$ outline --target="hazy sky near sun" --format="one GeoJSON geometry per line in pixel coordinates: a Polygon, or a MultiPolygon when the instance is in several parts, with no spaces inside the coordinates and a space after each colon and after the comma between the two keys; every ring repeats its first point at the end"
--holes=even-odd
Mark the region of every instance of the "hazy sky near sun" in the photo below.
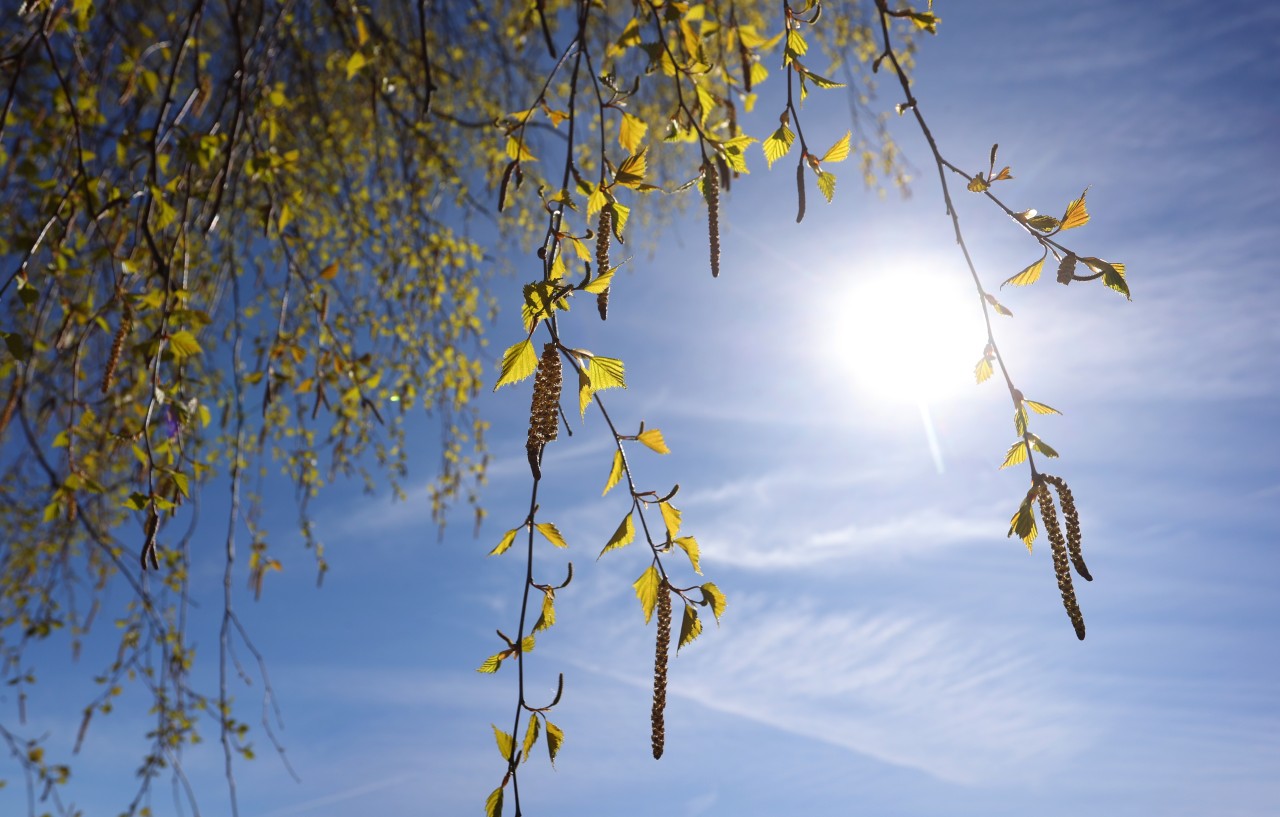
{"type": "MultiPolygon", "coordinates": [[[[630,584],[649,562],[640,544],[595,560],[627,507],[618,491],[601,500],[612,444],[594,408],[576,435],[547,448],[540,516],[559,525],[571,548],[537,555],[539,580],[558,581],[572,559],[575,581],[557,596],[558,621],[528,658],[531,698],[549,700],[563,671],[565,696],[551,717],[567,735],[554,772],[540,747],[520,776],[527,814],[779,815],[818,812],[904,817],[1273,815],[1280,812],[1280,557],[1280,285],[1271,245],[1280,198],[1280,7],[1184,3],[938,1],[939,35],[922,42],[914,90],[946,157],[976,172],[995,141],[1016,179],[997,191],[1011,206],[1057,213],[1087,185],[1092,222],[1068,236],[1084,252],[1126,264],[1133,302],[1097,284],[1003,289],[997,335],[1017,385],[1065,415],[1033,418],[1033,429],[1063,455],[1047,467],[1069,481],[1079,505],[1093,583],[1076,582],[1090,635],[1078,643],[1062,609],[1043,537],[1032,554],[1004,533],[1027,484],[1026,468],[996,470],[1014,437],[1008,396],[999,383],[972,384],[984,332],[924,143],[907,118],[892,125],[914,176],[908,201],[863,192],[856,168],[841,166],[835,204],[826,206],[812,189],[805,223],[795,226],[791,165],[769,174],[756,147],[750,175],[726,195],[721,278],[707,274],[705,223],[696,210],[619,273],[607,324],[581,303],[563,324],[570,343],[627,361],[628,391],[604,394],[620,428],[661,427],[673,453],[633,455],[640,485],[664,491],[677,481],[685,531],[701,542],[704,574],[729,594],[726,617],[672,661],[665,758],[648,756],[653,627],[645,627],[630,584]],[[890,378],[908,344],[930,374],[923,390],[890,378]]],[[[291,782],[267,746],[237,773],[243,815],[476,815],[504,771],[489,723],[508,729],[516,695],[513,666],[489,677],[473,671],[515,627],[524,565],[518,548],[499,559],[484,554],[527,513],[527,384],[483,396],[495,456],[478,540],[461,518],[438,544],[421,494],[402,504],[339,487],[316,512],[333,569],[318,592],[301,555],[243,615],[267,656],[286,719],[282,737],[302,782],[291,782]]],[[[953,185],[967,240],[989,290],[1039,256],[1035,246],[985,201],[953,185]]],[[[101,720],[80,755],[78,804],[95,816],[128,800],[136,756],[118,749],[138,722],[101,720]]],[[[832,91],[811,94],[803,125],[829,144],[848,128],[845,100],[832,91]]],[[[225,813],[220,754],[214,741],[189,759],[207,814],[225,813]]],[[[497,279],[504,314],[490,335],[496,351],[519,339],[516,280],[497,279]]],[[[0,814],[26,805],[13,785],[0,793],[0,814]]],[[[72,741],[78,716],[47,726],[72,741]]],[[[275,546],[289,542],[291,513],[283,510],[275,546]]],[[[878,105],[891,109],[896,91],[885,82],[878,105]]],[[[764,99],[757,134],[777,115],[764,99]]],[[[175,814],[168,798],[156,798],[156,814],[175,814]]],[[[433,452],[413,463],[425,481],[433,452]]]]}

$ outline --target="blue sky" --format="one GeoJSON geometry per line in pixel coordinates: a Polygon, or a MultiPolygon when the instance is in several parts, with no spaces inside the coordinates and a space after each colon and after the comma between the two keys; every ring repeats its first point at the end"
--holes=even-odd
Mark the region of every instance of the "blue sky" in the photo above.
{"type": "MultiPolygon", "coordinates": [[[[593,409],[580,433],[547,448],[541,512],[567,535],[570,551],[539,552],[535,572],[557,582],[572,559],[576,580],[558,596],[559,621],[528,658],[532,698],[550,697],[562,671],[567,690],[553,717],[567,736],[554,772],[540,750],[521,773],[522,799],[528,814],[768,815],[819,812],[900,817],[983,815],[1269,815],[1280,813],[1280,598],[1275,591],[1280,494],[1280,287],[1271,250],[1280,186],[1275,134],[1280,131],[1280,11],[1264,4],[1247,12],[1199,2],[1038,4],[940,1],[940,34],[923,44],[915,91],[946,157],[976,172],[994,141],[1016,178],[1001,191],[1011,206],[1057,212],[1087,184],[1092,221],[1068,243],[1128,266],[1132,303],[1100,286],[1040,284],[999,295],[1016,316],[997,323],[998,338],[1019,387],[1065,415],[1035,419],[1034,429],[1063,454],[1050,468],[1068,480],[1079,504],[1092,583],[1076,582],[1090,635],[1078,643],[1061,608],[1046,546],[1029,553],[1003,534],[1026,486],[1025,469],[996,470],[1013,436],[1007,394],[995,383],[970,383],[984,340],[923,143],[905,119],[893,131],[916,170],[910,201],[864,193],[848,167],[832,207],[811,201],[805,223],[795,226],[792,172],[765,173],[762,156],[727,199],[722,276],[709,278],[702,219],[670,229],[621,272],[607,324],[585,303],[569,315],[569,342],[627,361],[629,390],[605,395],[619,425],[661,427],[673,453],[635,456],[641,485],[663,490],[678,481],[685,529],[702,543],[704,572],[730,595],[726,617],[672,661],[665,758],[648,756],[653,626],[644,627],[630,584],[648,562],[639,546],[594,559],[626,509],[623,496],[601,497],[611,442],[593,409]],[[956,365],[927,395],[932,448],[918,402],[879,375],[895,344],[888,312],[956,365]],[[921,304],[928,293],[959,316],[942,329],[921,304]]],[[[489,724],[509,728],[515,675],[478,676],[473,669],[498,646],[493,629],[514,630],[523,571],[520,553],[484,555],[527,512],[526,385],[481,398],[493,426],[488,523],[475,540],[463,518],[438,543],[421,493],[402,504],[339,486],[316,510],[333,568],[318,592],[301,553],[242,614],[266,655],[284,710],[283,741],[302,782],[292,782],[267,747],[237,773],[243,815],[476,815],[504,771],[489,724]]],[[[125,711],[91,730],[70,798],[94,816],[128,801],[143,722],[125,711]]],[[[1036,258],[1034,246],[962,185],[954,189],[970,248],[989,289],[1036,258]]],[[[215,739],[187,757],[206,814],[226,813],[215,739]]],[[[805,130],[843,134],[843,99],[811,95],[805,130]]],[[[505,314],[490,336],[497,350],[519,338],[515,280],[497,280],[505,314]]],[[[34,721],[64,743],[73,741],[79,715],[46,704],[34,721]]],[[[47,704],[80,688],[74,667],[46,686],[47,704]]],[[[19,785],[0,791],[0,813],[24,807],[19,785]]],[[[204,603],[215,610],[219,592],[211,560],[204,603]]],[[[435,459],[424,432],[418,478],[435,459]]],[[[277,544],[290,540],[290,513],[280,513],[277,544]]],[[[216,623],[203,640],[206,659],[216,654],[216,623]]],[[[154,812],[176,813],[161,785],[154,812]]]]}

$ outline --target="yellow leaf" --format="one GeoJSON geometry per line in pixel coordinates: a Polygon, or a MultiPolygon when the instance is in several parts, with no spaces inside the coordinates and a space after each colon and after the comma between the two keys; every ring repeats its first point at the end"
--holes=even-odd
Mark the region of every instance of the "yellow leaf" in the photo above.
{"type": "Polygon", "coordinates": [[[597,558],[608,552],[625,546],[629,544],[634,540],[635,534],[635,530],[631,512],[626,515],[619,526],[597,558]]]}
{"type": "Polygon", "coordinates": [[[555,624],[556,619],[554,605],[554,588],[549,588],[544,591],[544,598],[540,615],[533,629],[535,633],[546,629],[555,624]]]}
{"type": "Polygon", "coordinates": [[[1042,258],[1027,267],[1001,284],[1001,289],[1006,285],[1011,284],[1015,286],[1026,286],[1035,282],[1040,276],[1042,271],[1046,256],[1042,256],[1042,258]]]}
{"type": "Polygon", "coordinates": [[[503,359],[500,365],[500,376],[494,388],[495,391],[502,386],[518,382],[532,375],[537,367],[538,357],[533,348],[532,339],[527,339],[511,346],[504,353],[503,359]]]}
{"type": "Polygon", "coordinates": [[[513,160],[526,161],[536,161],[536,157],[529,151],[522,139],[518,139],[513,136],[509,136],[507,140],[505,150],[507,157],[513,160]]]}
{"type": "Polygon", "coordinates": [[[501,730],[495,725],[491,724],[497,745],[502,757],[507,760],[512,759],[512,754],[514,747],[514,742],[511,735],[501,730]]]}
{"type": "Polygon", "coordinates": [[[1030,553],[1032,549],[1032,544],[1038,532],[1031,501],[1035,488],[1028,494],[1012,517],[1009,531],[1007,536],[1018,535],[1030,553]]]}
{"type": "Polygon", "coordinates": [[[850,152],[851,131],[847,131],[845,135],[832,146],[820,159],[820,163],[839,162],[847,158],[850,152]]]}
{"type": "Polygon", "coordinates": [[[1038,414],[1062,414],[1059,410],[1045,404],[1036,401],[1026,400],[1024,402],[1026,406],[1030,408],[1038,414]]]}
{"type": "Polygon", "coordinates": [[[819,171],[817,175],[817,185],[829,204],[832,201],[837,180],[834,174],[824,171],[819,171]]]}
{"type": "Polygon", "coordinates": [[[648,429],[638,435],[636,439],[644,445],[659,454],[668,454],[670,451],[664,440],[662,433],[659,429],[648,429]]]}
{"type": "Polygon", "coordinates": [[[699,545],[694,537],[681,537],[674,540],[674,544],[678,546],[685,552],[689,559],[692,567],[696,573],[701,574],[700,565],[700,556],[699,545]]]}
{"type": "Polygon", "coordinates": [[[547,719],[545,723],[547,738],[547,742],[550,759],[552,766],[564,740],[563,731],[556,725],[547,719]]]}
{"type": "Polygon", "coordinates": [[[984,382],[992,376],[993,370],[990,359],[983,357],[975,367],[975,374],[976,382],[980,384],[984,382]]]}
{"type": "Polygon", "coordinates": [[[659,509],[670,538],[673,538],[678,534],[681,523],[682,513],[673,506],[666,502],[659,502],[659,509]]]}
{"type": "Polygon", "coordinates": [[[720,618],[726,607],[727,601],[724,595],[715,584],[709,582],[702,585],[701,588],[703,590],[705,602],[711,606],[714,615],[718,624],[720,618]]]}
{"type": "Polygon", "coordinates": [[[502,554],[511,547],[520,528],[507,531],[498,544],[489,552],[488,556],[498,555],[502,554]]]}
{"type": "Polygon", "coordinates": [[[333,280],[336,276],[340,267],[337,262],[334,262],[325,267],[320,273],[320,277],[325,280],[333,280]]]}
{"type": "Polygon", "coordinates": [[[345,67],[347,79],[350,80],[367,64],[367,60],[363,54],[357,51],[350,56],[347,61],[345,67]]]}
{"type": "Polygon", "coordinates": [[[546,523],[536,523],[535,528],[557,548],[567,548],[567,543],[563,536],[558,530],[554,524],[548,522],[546,523]]]}
{"type": "Polygon", "coordinates": [[[646,156],[647,148],[627,157],[618,168],[615,180],[617,184],[633,188],[643,182],[647,167],[646,156]]]}
{"type": "Polygon", "coordinates": [[[784,122],[774,133],[763,142],[762,147],[768,164],[771,168],[773,163],[787,154],[794,141],[794,134],[784,122]]]}
{"type": "Polygon", "coordinates": [[[486,800],[485,809],[486,817],[501,817],[503,805],[504,789],[500,786],[493,791],[486,800]]]}
{"type": "Polygon", "coordinates": [[[611,285],[611,280],[614,274],[613,268],[601,273],[584,287],[582,287],[582,291],[594,294],[598,294],[608,289],[611,285]]]}
{"type": "Polygon", "coordinates": [[[612,388],[626,388],[624,377],[624,363],[618,359],[595,356],[589,359],[588,373],[592,390],[597,391],[612,388]]]}
{"type": "Polygon", "coordinates": [[[1027,460],[1027,446],[1025,441],[1020,440],[1010,447],[1002,464],[1001,469],[1022,463],[1027,460]]]}
{"type": "Polygon", "coordinates": [[[702,624],[697,615],[696,610],[692,605],[685,603],[677,649],[678,650],[695,640],[702,631],[702,624]]]}
{"type": "Polygon", "coordinates": [[[972,178],[967,187],[970,192],[981,193],[987,191],[991,185],[983,178],[983,174],[980,172],[972,178]]]}
{"type": "Polygon", "coordinates": [[[527,761],[531,751],[536,742],[539,735],[540,719],[535,716],[530,716],[525,738],[523,744],[523,760],[527,761]]]}
{"type": "Polygon", "coordinates": [[[169,335],[169,347],[175,358],[181,360],[201,353],[202,349],[194,336],[190,331],[183,330],[169,335]]]}
{"type": "Polygon", "coordinates": [[[1065,230],[1070,229],[1084,225],[1090,220],[1090,216],[1086,209],[1085,198],[1087,192],[1087,188],[1081,197],[1070,202],[1061,220],[1061,225],[1060,229],[1065,230]]]}
{"type": "Polygon", "coordinates": [[[621,451],[615,450],[612,462],[610,473],[603,491],[602,496],[607,494],[610,490],[618,484],[622,477],[624,472],[624,461],[621,451]]]}
{"type": "Polygon", "coordinates": [[[661,585],[661,579],[656,567],[650,565],[633,584],[637,596],[642,606],[646,624],[650,621],[656,604],[661,585]]]}

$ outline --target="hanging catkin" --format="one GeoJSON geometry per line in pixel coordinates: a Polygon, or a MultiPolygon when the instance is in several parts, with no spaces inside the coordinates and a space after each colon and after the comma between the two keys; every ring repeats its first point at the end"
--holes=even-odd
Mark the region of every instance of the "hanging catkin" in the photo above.
{"type": "Polygon", "coordinates": [[[657,632],[654,671],[654,688],[651,720],[652,732],[652,751],[654,759],[660,759],[664,751],[665,732],[664,715],[667,687],[667,667],[671,634],[672,602],[665,582],[659,589],[657,604],[657,632]]]}
{"type": "Polygon", "coordinates": [[[713,277],[718,277],[720,269],[719,193],[720,187],[718,174],[714,164],[708,162],[703,165],[704,175],[703,187],[708,209],[708,220],[710,259],[711,270],[713,277]]]}
{"type": "Polygon", "coordinates": [[[1081,533],[1078,513],[1071,490],[1062,478],[1050,475],[1045,475],[1045,480],[1056,488],[1065,522],[1067,533],[1067,547],[1071,562],[1078,574],[1087,581],[1092,581],[1092,577],[1082,557],[1081,542],[1081,533]]]}
{"type": "MultiPolygon", "coordinates": [[[[601,209],[596,238],[596,273],[597,277],[606,273],[610,267],[609,254],[612,225],[612,207],[606,206],[601,209]]],[[[609,288],[607,287],[597,294],[597,308],[602,321],[607,319],[609,296],[609,288]]]]}
{"type": "Polygon", "coordinates": [[[540,463],[543,447],[558,436],[558,410],[562,381],[561,361],[555,343],[545,343],[536,373],[530,415],[527,452],[534,479],[540,479],[540,463]]]}
{"type": "Polygon", "coordinates": [[[1078,639],[1083,640],[1085,636],[1085,624],[1074,590],[1070,573],[1070,566],[1066,543],[1059,525],[1050,490],[1046,481],[1042,481],[1039,485],[1037,493],[1041,515],[1051,545],[1054,567],[1064,607],[1073,625],[1078,639]]]}
{"type": "Polygon", "coordinates": [[[119,362],[125,341],[132,330],[132,313],[127,299],[122,301],[123,305],[122,310],[121,321],[113,340],[107,364],[101,385],[101,390],[105,395],[109,390],[113,382],[115,373],[119,362]]]}

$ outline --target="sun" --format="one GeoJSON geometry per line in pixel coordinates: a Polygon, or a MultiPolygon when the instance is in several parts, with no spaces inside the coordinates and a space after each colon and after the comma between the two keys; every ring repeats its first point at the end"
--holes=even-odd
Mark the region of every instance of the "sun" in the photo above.
{"type": "Polygon", "coordinates": [[[826,325],[817,328],[824,338],[824,345],[837,359],[836,365],[852,382],[858,394],[880,402],[907,405],[929,405],[954,398],[974,385],[974,365],[981,357],[987,339],[980,303],[970,280],[951,266],[944,272],[919,263],[857,276],[827,305],[826,325]]]}

